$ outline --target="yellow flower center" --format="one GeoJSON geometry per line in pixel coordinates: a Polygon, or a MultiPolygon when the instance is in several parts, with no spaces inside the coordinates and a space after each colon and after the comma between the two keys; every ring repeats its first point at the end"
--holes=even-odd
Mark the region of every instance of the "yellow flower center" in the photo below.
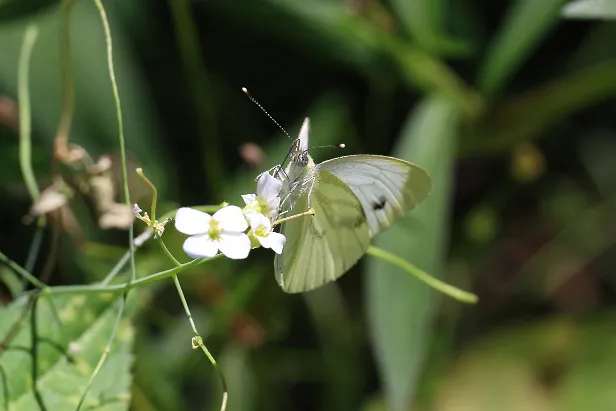
{"type": "Polygon", "coordinates": [[[262,208],[261,203],[257,200],[255,200],[251,202],[244,207],[244,211],[254,211],[260,213],[262,212],[262,208]]]}
{"type": "Polygon", "coordinates": [[[222,231],[222,229],[220,229],[219,222],[212,218],[209,223],[210,227],[208,231],[208,234],[212,240],[220,240],[222,231]]]}
{"type": "Polygon", "coordinates": [[[255,235],[259,236],[260,237],[265,237],[269,234],[266,226],[262,225],[263,226],[259,226],[255,231],[255,235]]]}

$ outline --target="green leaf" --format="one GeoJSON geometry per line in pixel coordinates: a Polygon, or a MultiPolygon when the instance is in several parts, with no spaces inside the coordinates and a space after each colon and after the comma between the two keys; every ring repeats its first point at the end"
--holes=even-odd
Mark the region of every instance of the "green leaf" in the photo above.
{"type": "MultiPolygon", "coordinates": [[[[421,104],[410,117],[404,128],[400,144],[394,155],[417,163],[430,173],[434,187],[430,196],[415,210],[376,239],[375,245],[406,259],[431,275],[441,277],[448,230],[447,224],[451,195],[450,183],[459,113],[449,101],[440,96],[431,96],[421,104]]],[[[372,338],[387,400],[393,411],[403,410],[410,403],[426,352],[434,310],[437,304],[435,292],[403,271],[382,261],[370,257],[366,277],[366,297],[372,338]]]]}
{"type": "MultiPolygon", "coordinates": [[[[76,295],[43,297],[27,312],[19,332],[1,354],[0,367],[8,378],[0,384],[5,384],[6,390],[0,389],[0,404],[7,405],[11,411],[50,410],[74,410],[103,351],[111,334],[117,314],[118,305],[111,295],[90,296],[76,295]],[[36,380],[36,387],[31,383],[36,380]]],[[[133,358],[131,351],[134,332],[129,320],[122,320],[109,356],[94,382],[84,404],[84,408],[94,407],[98,410],[114,411],[129,410],[131,378],[130,370],[133,358]]],[[[10,328],[28,307],[29,299],[22,297],[0,311],[0,338],[5,338],[10,328]]]]}
{"type": "Polygon", "coordinates": [[[499,93],[506,83],[542,38],[558,20],[560,9],[565,0],[518,0],[508,15],[499,34],[491,45],[479,76],[479,87],[482,92],[491,97],[499,93]]]}
{"type": "Polygon", "coordinates": [[[438,54],[456,54],[468,52],[468,45],[458,39],[450,38],[445,31],[445,17],[449,11],[449,8],[446,0],[392,0],[392,7],[395,11],[397,16],[401,21],[407,31],[412,34],[414,38],[421,47],[438,54]]]}
{"type": "Polygon", "coordinates": [[[612,0],[577,0],[565,5],[562,9],[562,16],[566,18],[579,19],[599,19],[612,20],[616,19],[616,3],[612,0]]]}

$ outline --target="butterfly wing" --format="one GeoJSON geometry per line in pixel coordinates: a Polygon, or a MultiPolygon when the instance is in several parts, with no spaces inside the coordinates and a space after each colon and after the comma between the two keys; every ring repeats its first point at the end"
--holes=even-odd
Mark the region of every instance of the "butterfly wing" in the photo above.
{"type": "Polygon", "coordinates": [[[360,202],[351,189],[335,176],[327,171],[321,171],[316,174],[312,193],[308,190],[303,190],[294,200],[293,213],[300,213],[308,210],[308,196],[311,195],[310,204],[315,212],[314,216],[301,217],[284,223],[280,232],[286,236],[286,242],[282,254],[276,255],[274,263],[276,279],[285,292],[294,293],[309,291],[335,280],[347,271],[362,257],[369,245],[370,238],[367,222],[360,202]]]}
{"type": "Polygon", "coordinates": [[[318,171],[328,171],[333,174],[351,189],[361,203],[367,220],[371,237],[388,228],[393,222],[413,208],[427,197],[432,187],[431,179],[425,170],[412,163],[391,157],[375,155],[350,155],[332,159],[316,165],[318,171]]]}

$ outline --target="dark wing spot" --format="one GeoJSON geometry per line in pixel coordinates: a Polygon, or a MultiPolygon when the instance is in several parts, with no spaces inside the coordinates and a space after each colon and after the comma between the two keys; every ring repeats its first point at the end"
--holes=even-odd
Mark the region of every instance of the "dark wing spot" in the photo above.
{"type": "Polygon", "coordinates": [[[372,206],[374,211],[380,210],[384,208],[387,202],[386,198],[384,196],[380,196],[378,200],[373,202],[372,206]]]}

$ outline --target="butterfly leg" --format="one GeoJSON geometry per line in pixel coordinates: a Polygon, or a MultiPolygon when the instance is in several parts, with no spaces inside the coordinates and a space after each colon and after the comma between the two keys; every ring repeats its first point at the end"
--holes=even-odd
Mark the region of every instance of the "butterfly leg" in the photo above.
{"type": "MultiPolygon", "coordinates": [[[[289,192],[281,202],[280,201],[279,209],[282,209],[283,205],[285,205],[287,201],[288,200],[290,199],[292,192],[289,192]]],[[[284,212],[286,212],[290,211],[293,207],[292,201],[289,202],[291,203],[288,207],[284,212]]]]}
{"type": "Polygon", "coordinates": [[[275,177],[278,178],[277,175],[282,169],[283,173],[284,171],[281,166],[282,165],[276,165],[263,172],[258,174],[255,179],[255,181],[258,181],[261,176],[266,173],[270,174],[273,172],[275,177]]]}
{"type": "Polygon", "coordinates": [[[312,209],[311,203],[311,199],[312,191],[314,187],[315,183],[315,178],[313,177],[304,182],[302,185],[303,186],[309,184],[310,184],[310,188],[308,190],[307,202],[308,204],[308,210],[312,209]]]}

